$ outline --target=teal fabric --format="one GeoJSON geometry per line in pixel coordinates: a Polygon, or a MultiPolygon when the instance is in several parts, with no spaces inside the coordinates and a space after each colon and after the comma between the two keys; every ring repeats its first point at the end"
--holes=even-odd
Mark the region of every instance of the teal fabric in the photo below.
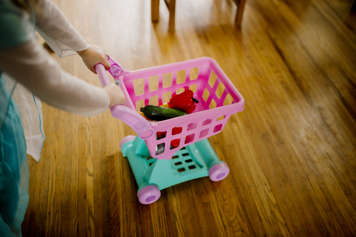
{"type": "MultiPolygon", "coordinates": [[[[35,17],[30,17],[25,13],[21,10],[14,6],[10,0],[0,0],[0,34],[1,32],[0,41],[0,50],[6,50],[6,49],[20,45],[30,40],[34,35],[33,25],[30,20],[35,17]]],[[[16,81],[6,81],[6,88],[9,93],[5,94],[1,93],[0,96],[0,127],[5,118],[7,111],[9,100],[14,89],[16,85],[16,81]]],[[[3,80],[1,76],[1,67],[0,70],[0,80],[3,80]]],[[[5,83],[3,83],[3,87],[5,87],[5,83]]]]}
{"type": "MultiPolygon", "coordinates": [[[[16,85],[14,81],[5,83],[0,69],[0,236],[21,236],[21,227],[29,200],[28,192],[29,174],[26,152],[26,144],[21,119],[15,104],[11,99],[11,95],[16,85]]],[[[28,41],[34,34],[33,28],[28,16],[23,12],[12,4],[10,0],[0,0],[0,51],[8,48],[15,47],[28,41]]]]}
{"type": "Polygon", "coordinates": [[[19,9],[15,6],[8,0],[0,0],[0,30],[1,34],[0,41],[0,49],[4,49],[16,46],[24,43],[34,36],[33,27],[31,23],[30,18],[26,13],[19,9]]]}
{"type": "MultiPolygon", "coordinates": [[[[7,113],[0,130],[0,236],[8,236],[21,235],[21,226],[26,210],[28,202],[28,190],[29,174],[26,153],[26,144],[19,114],[14,103],[10,99],[7,113]]],[[[6,93],[2,82],[0,80],[0,89],[1,93],[6,93]]]]}

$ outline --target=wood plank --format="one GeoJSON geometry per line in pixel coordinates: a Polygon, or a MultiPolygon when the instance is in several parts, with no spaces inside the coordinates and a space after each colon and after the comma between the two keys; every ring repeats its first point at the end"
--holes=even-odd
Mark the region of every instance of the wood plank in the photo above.
{"type": "MultiPolygon", "coordinates": [[[[90,43],[99,45],[126,68],[131,70],[204,56],[214,57],[245,98],[246,106],[243,112],[231,117],[223,132],[209,139],[218,156],[229,165],[231,174],[220,183],[213,183],[207,178],[190,181],[162,191],[161,200],[150,206],[142,206],[137,202],[135,181],[127,161],[120,152],[119,143],[124,136],[133,134],[132,130],[121,122],[112,118],[109,112],[89,118],[63,112],[45,105],[44,109],[46,140],[41,160],[38,164],[31,159],[30,201],[23,227],[23,236],[272,236],[356,236],[356,69],[356,25],[350,13],[352,2],[345,0],[330,1],[322,0],[294,1],[290,0],[266,1],[249,0],[245,7],[243,28],[239,31],[234,25],[236,10],[231,0],[212,0],[178,1],[180,11],[176,18],[174,34],[168,32],[168,9],[162,8],[160,14],[163,20],[153,25],[150,20],[151,3],[147,1],[108,0],[104,5],[99,1],[55,1],[73,24],[90,43]]],[[[77,56],[57,59],[65,70],[95,85],[99,85],[96,75],[88,71],[77,56]]]]}

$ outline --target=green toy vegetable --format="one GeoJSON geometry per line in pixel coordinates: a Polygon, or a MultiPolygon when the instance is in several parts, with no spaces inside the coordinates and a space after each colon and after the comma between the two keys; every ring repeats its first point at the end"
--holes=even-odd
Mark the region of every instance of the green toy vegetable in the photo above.
{"type": "Polygon", "coordinates": [[[170,108],[162,107],[151,105],[147,105],[139,110],[148,118],[152,120],[160,121],[176,117],[181,116],[186,114],[185,112],[175,109],[170,108]]]}

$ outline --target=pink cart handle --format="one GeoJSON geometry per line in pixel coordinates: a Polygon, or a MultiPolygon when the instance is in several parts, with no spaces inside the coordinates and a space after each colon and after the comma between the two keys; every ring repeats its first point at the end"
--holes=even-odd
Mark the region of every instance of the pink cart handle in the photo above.
{"type": "MultiPolygon", "coordinates": [[[[137,133],[140,138],[145,139],[153,135],[153,131],[149,122],[141,116],[134,110],[126,106],[122,105],[114,105],[110,107],[112,115],[112,116],[118,118],[129,126],[137,133]]],[[[106,73],[105,67],[101,64],[98,64],[94,67],[98,75],[102,85],[105,86],[111,84],[111,82],[108,77],[106,73]]],[[[118,79],[119,75],[117,75],[118,79]]]]}

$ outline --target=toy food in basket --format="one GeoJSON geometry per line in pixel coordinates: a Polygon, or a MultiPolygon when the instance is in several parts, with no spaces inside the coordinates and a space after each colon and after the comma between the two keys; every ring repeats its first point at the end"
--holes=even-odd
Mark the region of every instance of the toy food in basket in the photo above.
{"type": "Polygon", "coordinates": [[[168,103],[161,106],[147,105],[144,107],[140,108],[140,110],[147,119],[156,121],[160,121],[173,118],[175,117],[182,116],[188,113],[192,113],[196,107],[197,100],[193,98],[193,91],[188,89],[183,92],[172,96],[168,103]]]}

